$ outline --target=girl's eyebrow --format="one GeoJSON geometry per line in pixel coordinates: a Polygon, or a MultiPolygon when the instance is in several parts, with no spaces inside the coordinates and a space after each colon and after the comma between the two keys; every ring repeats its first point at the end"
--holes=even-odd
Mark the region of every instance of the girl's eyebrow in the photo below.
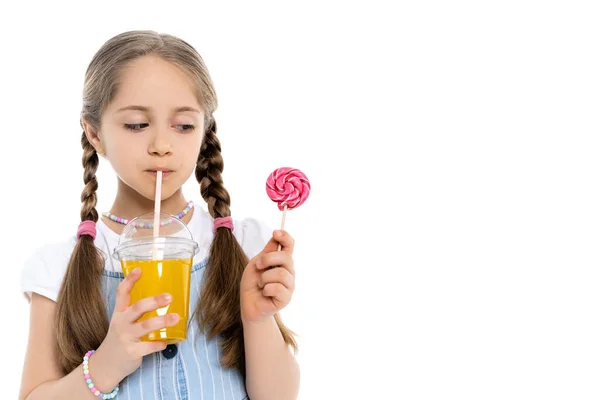
{"type": "MultiPolygon", "coordinates": [[[[138,105],[131,105],[124,107],[116,111],[119,112],[127,110],[137,110],[141,111],[148,112],[152,110],[152,108],[144,106],[138,105]]],[[[173,112],[176,113],[180,112],[189,111],[195,112],[201,114],[201,112],[197,109],[192,107],[186,106],[181,106],[172,109],[173,112]]]]}

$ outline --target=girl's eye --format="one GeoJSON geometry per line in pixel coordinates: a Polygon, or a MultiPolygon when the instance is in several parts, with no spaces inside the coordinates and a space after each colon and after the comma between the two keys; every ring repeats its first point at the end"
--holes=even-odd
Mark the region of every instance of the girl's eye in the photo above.
{"type": "MultiPolygon", "coordinates": [[[[147,127],[149,124],[145,123],[142,123],[138,124],[124,124],[124,127],[129,130],[136,131],[143,129],[143,127],[147,127]]],[[[194,125],[186,124],[182,124],[176,126],[180,127],[184,127],[180,130],[182,130],[185,132],[193,131],[196,127],[194,125]]]]}
{"type": "Polygon", "coordinates": [[[194,125],[182,124],[184,125],[178,125],[176,126],[184,127],[188,127],[188,129],[184,129],[184,131],[189,132],[189,131],[193,131],[195,129],[194,125]]]}
{"type": "Polygon", "coordinates": [[[124,124],[125,128],[129,130],[136,131],[138,131],[142,129],[143,128],[137,128],[143,125],[147,126],[150,125],[145,123],[141,123],[139,124],[124,124]]]}

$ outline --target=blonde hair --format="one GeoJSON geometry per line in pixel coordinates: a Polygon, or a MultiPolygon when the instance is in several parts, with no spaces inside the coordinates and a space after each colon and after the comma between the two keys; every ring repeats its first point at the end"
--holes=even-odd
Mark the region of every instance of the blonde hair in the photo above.
{"type": "MultiPolygon", "coordinates": [[[[214,218],[230,216],[230,196],[223,184],[222,173],[224,164],[219,140],[216,135],[217,127],[213,115],[218,103],[212,80],[202,58],[194,48],[182,39],[166,34],[159,34],[153,31],[130,31],[119,34],[107,41],[92,58],[85,75],[81,121],[86,120],[94,130],[100,130],[102,113],[114,98],[119,88],[121,72],[132,61],[143,56],[152,55],[160,57],[185,71],[194,82],[196,95],[205,112],[205,134],[198,157],[195,173],[203,199],[207,202],[210,215],[214,218]]],[[[104,261],[90,236],[84,235],[77,240],[57,299],[56,340],[60,367],[66,375],[79,365],[84,353],[99,346],[107,334],[109,323],[101,293],[101,279],[104,261]]],[[[243,332],[240,311],[240,281],[248,259],[230,229],[217,229],[209,253],[209,262],[204,273],[201,295],[191,319],[197,323],[200,331],[204,331],[208,339],[218,336],[222,356],[220,361],[223,368],[238,368],[245,377],[245,362],[243,332]]],[[[98,221],[96,190],[98,185],[95,175],[98,167],[98,155],[83,131],[81,138],[85,185],[81,195],[81,221],[98,221]]],[[[277,313],[275,319],[286,343],[297,351],[294,335],[282,322],[277,313]]]]}

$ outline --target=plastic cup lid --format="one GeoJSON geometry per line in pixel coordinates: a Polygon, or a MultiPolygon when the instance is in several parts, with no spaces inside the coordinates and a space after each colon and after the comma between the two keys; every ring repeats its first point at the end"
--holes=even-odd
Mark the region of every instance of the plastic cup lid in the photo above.
{"type": "Polygon", "coordinates": [[[120,235],[118,244],[112,256],[118,258],[117,253],[125,247],[139,243],[146,243],[150,242],[163,243],[167,242],[176,243],[185,243],[189,242],[190,245],[195,245],[194,250],[195,255],[198,251],[198,244],[194,241],[190,231],[186,224],[174,216],[166,213],[160,213],[160,223],[157,237],[154,236],[154,212],[150,212],[139,216],[131,220],[125,227],[120,235]]]}

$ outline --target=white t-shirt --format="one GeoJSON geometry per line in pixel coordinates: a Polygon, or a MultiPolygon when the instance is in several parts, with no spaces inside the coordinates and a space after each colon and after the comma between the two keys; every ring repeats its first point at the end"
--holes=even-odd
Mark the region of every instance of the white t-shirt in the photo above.
{"type": "MultiPolygon", "coordinates": [[[[31,257],[26,261],[21,274],[21,290],[29,302],[33,291],[56,302],[61,285],[73,250],[76,243],[75,233],[71,238],[55,243],[45,245],[37,249],[31,257]]],[[[233,233],[249,259],[261,252],[266,244],[272,236],[273,230],[264,222],[254,218],[247,218],[242,220],[234,220],[234,228],[233,233]]],[[[192,217],[187,225],[193,237],[199,244],[199,250],[194,259],[194,264],[201,262],[207,257],[213,237],[213,218],[201,207],[194,205],[192,217]]],[[[110,229],[100,218],[96,225],[96,237],[94,241],[95,245],[103,251],[107,257],[104,268],[106,271],[122,272],[120,262],[111,256],[118,243],[119,235],[110,229]]],[[[73,227],[76,234],[77,227],[73,227]]]]}

